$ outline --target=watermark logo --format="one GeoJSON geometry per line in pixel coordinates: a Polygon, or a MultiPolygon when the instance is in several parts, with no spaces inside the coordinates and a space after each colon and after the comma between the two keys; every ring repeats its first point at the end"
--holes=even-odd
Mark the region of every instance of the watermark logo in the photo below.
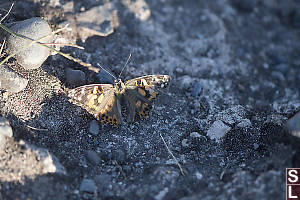
{"type": "Polygon", "coordinates": [[[286,168],[286,199],[289,200],[300,200],[300,168],[286,168]]]}

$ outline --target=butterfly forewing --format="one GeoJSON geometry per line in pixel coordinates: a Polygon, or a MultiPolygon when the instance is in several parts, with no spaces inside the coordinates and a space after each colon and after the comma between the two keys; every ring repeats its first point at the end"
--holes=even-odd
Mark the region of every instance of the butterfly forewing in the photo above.
{"type": "Polygon", "coordinates": [[[129,103],[130,109],[129,117],[130,121],[133,121],[135,117],[136,113],[137,113],[140,119],[144,118],[148,116],[152,107],[152,101],[158,96],[160,88],[164,88],[168,86],[170,80],[170,76],[166,75],[147,75],[149,76],[145,76],[132,79],[125,82],[125,85],[127,89],[125,98],[129,103]]]}
{"type": "Polygon", "coordinates": [[[119,101],[114,94],[113,85],[109,84],[92,84],[83,86],[73,89],[69,92],[69,96],[72,102],[77,105],[82,107],[95,116],[99,120],[104,123],[106,123],[118,125],[122,120],[120,114],[120,105],[119,101]]]}

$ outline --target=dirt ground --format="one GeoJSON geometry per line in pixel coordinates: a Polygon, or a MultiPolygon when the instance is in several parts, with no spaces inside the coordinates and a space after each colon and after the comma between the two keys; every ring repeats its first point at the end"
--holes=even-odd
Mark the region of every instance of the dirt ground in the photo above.
{"type": "MultiPolygon", "coordinates": [[[[5,150],[0,153],[0,199],[153,199],[157,200],[172,199],[190,200],[203,199],[285,199],[285,168],[290,167],[300,167],[299,152],[299,139],[290,135],[284,125],[300,108],[300,8],[300,1],[292,0],[218,0],[214,1],[190,0],[185,1],[175,0],[146,1],[142,0],[73,1],[61,0],[23,0],[16,2],[11,13],[3,23],[25,20],[34,17],[40,17],[46,20],[54,31],[69,23],[68,28],[54,36],[54,42],[80,45],[84,50],[69,46],[59,46],[60,50],[95,66],[99,63],[115,75],[119,74],[130,53],[132,57],[121,78],[125,80],[149,74],[169,74],[172,78],[169,90],[160,95],[156,101],[149,117],[131,124],[125,123],[117,127],[96,123],[99,127],[98,133],[90,130],[95,118],[83,109],[69,102],[67,91],[83,84],[102,83],[112,78],[101,70],[98,74],[77,63],[56,54],[51,55],[39,69],[25,70],[12,58],[9,62],[10,66],[29,80],[26,89],[16,94],[2,92],[0,96],[0,114],[8,119],[13,130],[13,136],[7,140],[5,150]],[[82,71],[85,76],[84,82],[72,84],[66,80],[70,75],[66,68],[82,71]],[[92,16],[90,12],[95,7],[101,11],[92,16]],[[87,18],[93,22],[88,25],[83,22],[87,18]]],[[[0,1],[2,14],[11,7],[9,1],[0,1]]]]}

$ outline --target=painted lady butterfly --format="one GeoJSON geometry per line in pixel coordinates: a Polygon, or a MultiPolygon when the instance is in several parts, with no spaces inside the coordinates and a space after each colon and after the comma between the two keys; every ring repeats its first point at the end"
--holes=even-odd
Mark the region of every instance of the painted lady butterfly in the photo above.
{"type": "Polygon", "coordinates": [[[113,84],[96,84],[86,85],[70,90],[69,96],[74,104],[82,107],[95,116],[101,122],[114,125],[118,125],[123,122],[121,112],[122,106],[126,106],[128,113],[128,122],[134,122],[137,113],[141,119],[148,116],[151,109],[153,100],[157,97],[159,89],[167,87],[170,81],[170,76],[166,75],[148,75],[129,80],[123,83],[121,79],[116,79],[113,84]]]}

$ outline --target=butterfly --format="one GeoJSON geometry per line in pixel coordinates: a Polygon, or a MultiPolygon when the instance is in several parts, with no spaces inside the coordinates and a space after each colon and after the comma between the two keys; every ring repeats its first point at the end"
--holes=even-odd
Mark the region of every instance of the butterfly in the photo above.
{"type": "Polygon", "coordinates": [[[124,82],[120,79],[115,79],[114,84],[93,84],[81,86],[71,90],[69,93],[70,98],[73,103],[84,108],[85,109],[103,123],[114,125],[118,125],[123,122],[122,113],[121,111],[123,106],[126,106],[128,112],[127,117],[127,122],[133,122],[138,115],[140,119],[142,119],[148,116],[151,109],[153,101],[158,95],[160,90],[167,87],[169,84],[171,77],[167,75],[149,75],[127,80],[129,81],[124,82]]]}

